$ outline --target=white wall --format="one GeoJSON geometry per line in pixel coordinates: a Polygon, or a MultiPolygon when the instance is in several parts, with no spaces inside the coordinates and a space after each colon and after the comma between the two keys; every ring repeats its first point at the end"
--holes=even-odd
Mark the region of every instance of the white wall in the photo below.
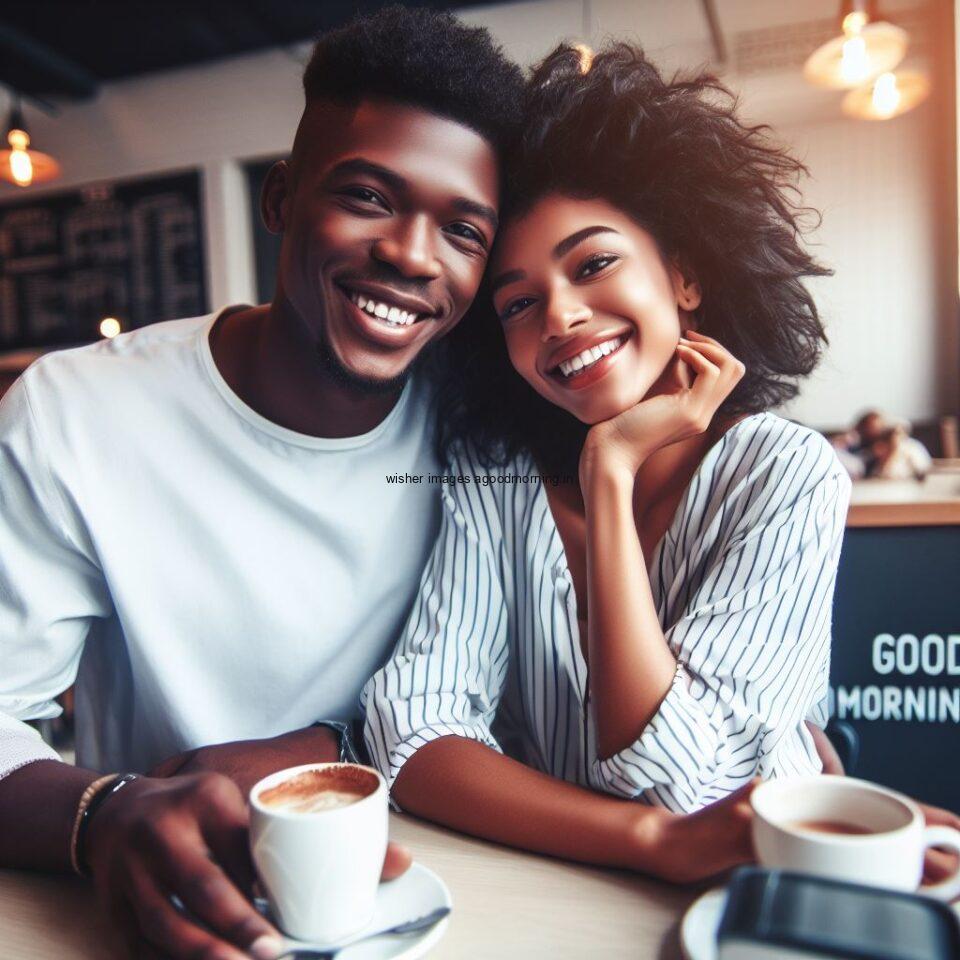
{"type": "MultiPolygon", "coordinates": [[[[873,124],[842,119],[837,96],[812,90],[794,70],[741,78],[729,71],[724,79],[741,92],[745,111],[754,120],[771,122],[785,141],[793,144],[812,169],[806,199],[824,211],[823,225],[814,237],[820,257],[835,268],[837,275],[814,286],[832,341],[824,363],[787,412],[814,425],[839,425],[867,406],[877,405],[909,418],[929,418],[958,406],[956,282],[957,251],[955,178],[935,156],[943,148],[935,108],[928,105],[892,122],[873,124]]],[[[65,177],[46,189],[192,166],[203,168],[209,287],[213,305],[253,299],[254,289],[248,203],[239,162],[253,157],[279,154],[289,149],[302,105],[300,74],[309,48],[302,46],[106,85],[94,103],[65,107],[56,120],[31,111],[34,140],[63,161],[65,177]]],[[[711,47],[699,0],[592,0],[530,0],[463,11],[464,20],[490,28],[511,56],[526,64],[545,54],[560,38],[574,37],[596,43],[608,34],[637,38],[667,70],[700,66],[710,60],[711,47]]],[[[738,32],[794,16],[798,5],[771,4],[768,0],[720,0],[718,8],[731,50],[738,32]]],[[[807,0],[802,18],[832,17],[837,5],[833,0],[807,0]]],[[[0,199],[15,195],[15,187],[4,188],[0,199]]]]}

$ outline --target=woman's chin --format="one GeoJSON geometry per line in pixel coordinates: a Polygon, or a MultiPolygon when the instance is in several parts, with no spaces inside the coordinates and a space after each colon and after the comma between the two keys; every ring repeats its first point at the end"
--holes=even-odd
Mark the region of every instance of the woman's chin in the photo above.
{"type": "Polygon", "coordinates": [[[568,411],[584,424],[590,426],[613,419],[640,402],[640,398],[626,401],[622,398],[616,397],[598,397],[594,398],[584,398],[587,402],[573,406],[567,406],[568,411]]]}

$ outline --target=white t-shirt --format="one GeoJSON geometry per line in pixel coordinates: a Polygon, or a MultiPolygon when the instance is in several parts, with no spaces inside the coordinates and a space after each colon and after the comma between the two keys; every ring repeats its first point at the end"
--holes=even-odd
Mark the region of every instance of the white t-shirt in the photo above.
{"type": "Polygon", "coordinates": [[[145,770],[169,755],[204,744],[277,735],[326,717],[349,718],[359,714],[358,691],[389,653],[413,604],[421,572],[436,536],[440,511],[436,486],[387,483],[387,474],[436,474],[427,386],[411,379],[389,416],[365,435],[338,439],[316,438],[285,429],[257,414],[234,394],[216,368],[207,338],[217,314],[154,325],[92,346],[49,354],[31,366],[0,403],[0,777],[30,760],[56,756],[22,720],[56,716],[55,697],[77,679],[77,761],[98,770],[145,770]]]}

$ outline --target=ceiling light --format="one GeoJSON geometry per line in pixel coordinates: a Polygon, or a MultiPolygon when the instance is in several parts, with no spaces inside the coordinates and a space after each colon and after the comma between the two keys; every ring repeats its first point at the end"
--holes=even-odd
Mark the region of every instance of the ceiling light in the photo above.
{"type": "Polygon", "coordinates": [[[19,105],[15,104],[11,109],[7,129],[6,139],[10,149],[0,150],[0,178],[22,187],[54,179],[60,175],[60,166],[51,156],[31,148],[29,135],[19,105]]]}
{"type": "Polygon", "coordinates": [[[102,336],[106,338],[111,339],[119,334],[122,329],[120,321],[113,317],[106,317],[101,322],[99,326],[99,330],[102,336]]]}
{"type": "Polygon", "coordinates": [[[845,16],[842,23],[842,35],[829,40],[812,53],[804,65],[804,76],[811,84],[834,89],[849,89],[858,87],[883,73],[891,71],[900,63],[906,53],[908,38],[906,31],[884,21],[870,22],[868,15],[860,2],[854,10],[845,16]]]}
{"type": "Polygon", "coordinates": [[[884,120],[893,118],[907,112],[924,100],[930,92],[930,82],[926,75],[911,71],[884,72],[876,80],[848,93],[843,99],[842,108],[847,115],[861,119],[876,120],[884,120]]]}

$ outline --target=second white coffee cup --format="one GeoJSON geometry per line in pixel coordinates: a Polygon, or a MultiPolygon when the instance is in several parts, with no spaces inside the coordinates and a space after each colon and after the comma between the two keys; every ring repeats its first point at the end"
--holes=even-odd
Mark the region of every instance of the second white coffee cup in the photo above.
{"type": "Polygon", "coordinates": [[[299,939],[333,943],[363,929],[372,919],[388,839],[388,806],[386,782],[372,767],[325,763],[289,768],[260,780],[250,791],[251,823],[251,851],[258,875],[277,923],[284,932],[299,939]],[[336,772],[344,767],[366,793],[352,802],[306,812],[281,804],[262,802],[263,793],[312,770],[336,772]]]}
{"type": "MultiPolygon", "coordinates": [[[[932,846],[946,846],[960,854],[960,832],[945,826],[926,827],[921,809],[907,797],[873,783],[842,776],[821,775],[808,777],[767,781],[752,793],[754,847],[759,862],[765,866],[910,892],[918,890],[922,877],[925,851],[932,846]],[[845,825],[860,832],[834,832],[813,828],[810,824],[845,825]]],[[[960,894],[960,870],[944,882],[922,888],[920,892],[946,901],[960,894]]]]}

